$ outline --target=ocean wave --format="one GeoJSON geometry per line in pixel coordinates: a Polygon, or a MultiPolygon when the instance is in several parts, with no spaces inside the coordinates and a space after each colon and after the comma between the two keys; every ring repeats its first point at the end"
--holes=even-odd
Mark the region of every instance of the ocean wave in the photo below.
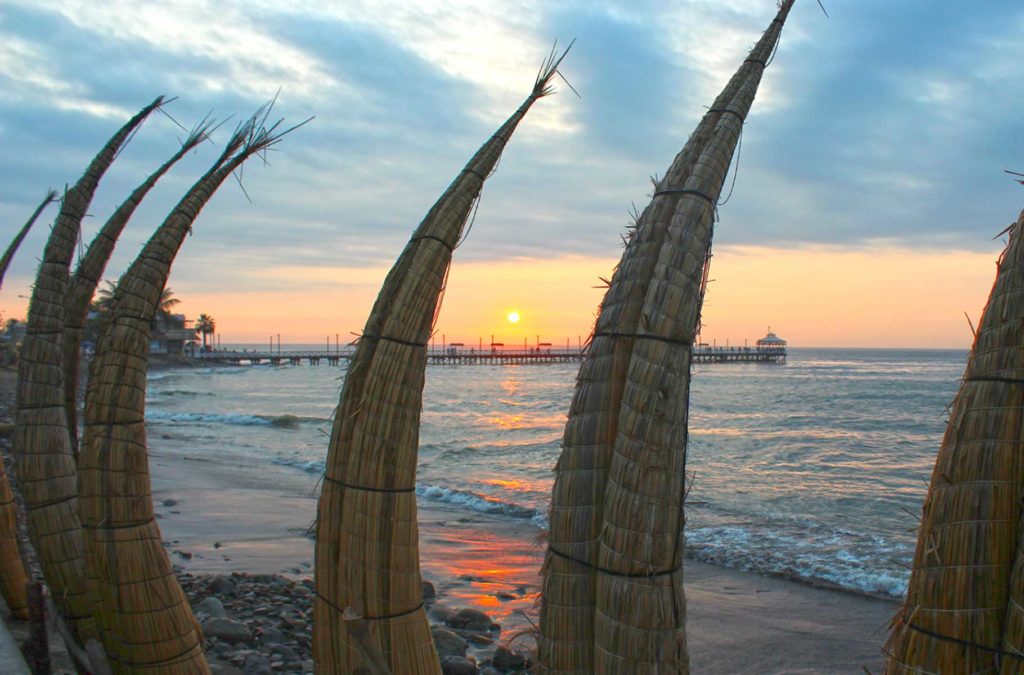
{"type": "Polygon", "coordinates": [[[265,426],[286,429],[295,429],[304,423],[324,423],[328,420],[314,417],[302,417],[289,414],[279,415],[251,415],[232,413],[221,414],[215,413],[152,411],[147,413],[147,420],[154,421],[217,424],[240,426],[265,426]]]}
{"type": "Polygon", "coordinates": [[[881,595],[899,598],[906,592],[910,571],[879,566],[879,562],[897,553],[892,543],[875,537],[876,547],[865,547],[866,542],[855,543],[834,533],[831,537],[815,538],[789,536],[763,527],[719,526],[697,528],[687,531],[687,555],[694,559],[720,566],[800,581],[821,584],[872,595],[881,595]],[[840,543],[846,543],[845,547],[835,547],[840,543]]]}
{"type": "MultiPolygon", "coordinates": [[[[422,498],[433,501],[455,505],[475,512],[496,515],[501,515],[519,519],[529,519],[539,527],[544,528],[548,526],[546,515],[537,509],[512,502],[508,502],[475,493],[471,491],[418,483],[416,487],[416,494],[422,498]]],[[[292,468],[316,475],[322,474],[325,469],[324,461],[279,457],[272,460],[273,464],[292,468]]]]}
{"type": "Polygon", "coordinates": [[[540,527],[547,527],[546,516],[537,509],[512,502],[503,501],[469,491],[424,484],[416,484],[416,494],[428,500],[456,505],[480,513],[507,516],[522,519],[529,519],[540,527]]]}
{"type": "Polygon", "coordinates": [[[305,472],[318,475],[324,473],[325,469],[325,465],[323,461],[315,460],[304,460],[296,458],[283,458],[279,457],[271,460],[272,464],[298,469],[305,472]]]}
{"type": "Polygon", "coordinates": [[[205,391],[183,390],[158,390],[151,392],[155,397],[211,397],[217,395],[212,392],[205,391]]]}

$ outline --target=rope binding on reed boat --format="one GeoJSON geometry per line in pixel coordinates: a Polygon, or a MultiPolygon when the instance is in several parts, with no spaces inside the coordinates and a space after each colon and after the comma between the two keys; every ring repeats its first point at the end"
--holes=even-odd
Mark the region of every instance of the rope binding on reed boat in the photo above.
{"type": "Polygon", "coordinates": [[[595,565],[585,560],[571,556],[560,551],[549,545],[548,551],[556,556],[582,565],[594,570],[611,576],[615,576],[625,578],[652,578],[671,575],[683,569],[681,565],[671,569],[645,573],[618,572],[595,565]]]}

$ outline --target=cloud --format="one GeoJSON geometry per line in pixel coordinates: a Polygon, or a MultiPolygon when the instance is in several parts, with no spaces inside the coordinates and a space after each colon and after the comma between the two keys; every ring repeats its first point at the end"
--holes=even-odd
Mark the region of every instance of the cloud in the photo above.
{"type": "MultiPolygon", "coordinates": [[[[181,96],[167,111],[186,128],[205,115],[242,118],[280,89],[278,112],[292,121],[318,116],[270,155],[268,167],[254,161],[243,173],[247,196],[232,180],[206,207],[175,268],[174,287],[273,286],[265,270],[281,267],[376,269],[390,265],[412,230],[477,147],[520,105],[554,39],[579,38],[561,70],[583,98],[558,81],[559,95],[538,101],[521,125],[484,192],[472,231],[458,259],[479,262],[564,256],[616,257],[632,203],[642,208],[650,194],[649,176],[662,173],[772,16],[775,4],[761,0],[660,2],[502,2],[278,2],[273,0],[160,2],[9,1],[0,10],[0,138],[7,162],[0,168],[0,219],[21,223],[46,189],[72,182],[121,121],[159,93],[181,96]]],[[[717,245],[850,246],[882,241],[901,246],[991,251],[990,237],[1018,212],[1022,192],[1000,172],[1024,167],[1019,111],[1024,91],[1024,9],[1008,0],[979,4],[869,0],[833,5],[826,20],[814,3],[796,4],[745,126],[734,193],[720,211],[717,245]]],[[[154,116],[104,178],[85,228],[88,237],[128,192],[173,151],[182,132],[169,118],[154,116]]],[[[130,225],[110,269],[113,277],[124,268],[153,228],[217,153],[208,143],[164,179],[130,225]]],[[[9,275],[5,296],[24,294],[45,240],[46,226],[35,229],[9,275]]]]}

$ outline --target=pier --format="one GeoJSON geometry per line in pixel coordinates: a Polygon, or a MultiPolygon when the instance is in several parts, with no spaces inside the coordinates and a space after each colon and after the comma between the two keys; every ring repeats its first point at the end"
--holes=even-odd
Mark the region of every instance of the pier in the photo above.
{"type": "MultiPolygon", "coordinates": [[[[583,354],[577,349],[502,349],[486,350],[448,348],[429,350],[427,356],[428,365],[525,365],[580,362],[583,354]]],[[[261,364],[282,365],[300,365],[304,363],[313,366],[323,364],[336,366],[350,361],[355,350],[347,349],[343,351],[214,351],[194,356],[197,361],[233,365],[257,365],[261,364]]]]}
{"type": "Polygon", "coordinates": [[[767,349],[759,347],[720,347],[705,345],[700,345],[693,348],[692,359],[693,363],[785,363],[787,354],[785,347],[767,349]]]}
{"type": "MultiPolygon", "coordinates": [[[[542,348],[512,349],[496,348],[489,350],[454,347],[439,349],[429,348],[427,355],[428,365],[447,366],[509,365],[539,365],[581,362],[587,349],[548,349],[542,348]]],[[[221,350],[195,355],[195,361],[231,365],[304,365],[315,366],[323,364],[333,366],[347,365],[355,351],[349,348],[342,350],[297,351],[241,351],[221,350]]],[[[785,345],[759,345],[755,347],[723,347],[701,344],[693,347],[692,358],[693,363],[785,363],[787,352],[785,345]]]]}

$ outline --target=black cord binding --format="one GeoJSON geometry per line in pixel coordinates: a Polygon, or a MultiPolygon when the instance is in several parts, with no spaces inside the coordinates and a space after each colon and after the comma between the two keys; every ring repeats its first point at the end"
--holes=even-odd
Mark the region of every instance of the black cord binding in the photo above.
{"type": "Polygon", "coordinates": [[[612,571],[592,564],[585,560],[571,556],[561,552],[549,545],[548,551],[556,556],[582,565],[604,574],[626,578],[652,578],[671,575],[681,570],[682,566],[672,569],[646,573],[629,573],[612,571]]]}
{"type": "Polygon", "coordinates": [[[995,654],[1000,657],[1007,656],[1024,661],[1024,654],[1013,652],[1009,652],[997,647],[993,647],[958,638],[927,629],[921,627],[903,620],[902,624],[915,631],[933,638],[962,645],[968,647],[995,654]]]}
{"type": "Polygon", "coordinates": [[[964,378],[963,382],[976,382],[980,381],[991,382],[996,382],[1024,386],[1024,380],[1020,379],[995,376],[975,376],[973,377],[964,378]]]}
{"type": "MultiPolygon", "coordinates": [[[[408,610],[385,615],[370,616],[368,615],[359,616],[360,619],[370,621],[379,621],[400,618],[415,613],[425,606],[422,600],[418,605],[408,610]]],[[[314,590],[314,595],[332,609],[341,614],[344,614],[345,610],[339,607],[327,598],[322,595],[316,590],[314,590]]]]}
{"type": "Polygon", "coordinates": [[[683,346],[693,346],[692,340],[686,339],[676,339],[650,334],[625,333],[610,331],[598,331],[593,333],[592,337],[628,338],[635,339],[645,339],[658,341],[683,346]]]}
{"type": "Polygon", "coordinates": [[[388,341],[412,347],[421,348],[426,348],[428,343],[417,343],[382,335],[362,334],[359,339],[372,339],[388,341]]]}
{"type": "Polygon", "coordinates": [[[470,168],[464,168],[461,173],[470,173],[472,174],[481,180],[481,182],[485,182],[486,178],[479,173],[475,170],[470,168]]]}
{"type": "Polygon", "coordinates": [[[431,235],[421,235],[410,239],[410,243],[422,240],[432,240],[438,242],[444,246],[449,252],[454,252],[454,248],[448,242],[441,238],[431,235]]]}
{"type": "Polygon", "coordinates": [[[688,189],[667,188],[658,190],[654,193],[653,197],[669,194],[692,195],[700,197],[713,207],[717,205],[715,200],[706,194],[698,190],[688,189]]]}
{"type": "Polygon", "coordinates": [[[728,108],[710,108],[707,112],[715,112],[723,114],[731,114],[735,116],[739,120],[741,124],[745,123],[745,118],[738,112],[728,108]]]}
{"type": "Polygon", "coordinates": [[[342,487],[347,488],[370,492],[385,493],[408,493],[415,492],[415,487],[407,488],[379,488],[363,486],[347,483],[331,477],[324,474],[323,479],[331,483],[342,487]]]}

